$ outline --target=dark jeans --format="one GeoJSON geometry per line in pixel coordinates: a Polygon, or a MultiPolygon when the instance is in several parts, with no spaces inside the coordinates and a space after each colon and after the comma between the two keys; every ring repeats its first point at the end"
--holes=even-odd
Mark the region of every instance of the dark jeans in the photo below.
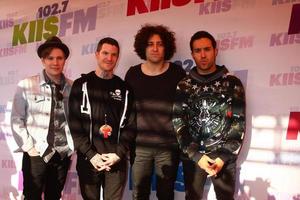
{"type": "MultiPolygon", "coordinates": [[[[203,196],[205,182],[208,174],[198,166],[198,164],[193,161],[184,159],[182,161],[183,165],[184,177],[186,197],[185,196],[186,200],[201,200],[203,196]]],[[[232,162],[223,166],[222,170],[218,173],[217,177],[211,177],[211,180],[214,186],[215,193],[218,200],[234,200],[235,185],[236,163],[232,162]]]]}
{"type": "Polygon", "coordinates": [[[77,172],[78,172],[80,188],[83,199],[88,200],[100,200],[100,189],[102,185],[103,191],[103,200],[121,200],[123,195],[124,190],[126,185],[127,173],[127,160],[122,160],[114,165],[109,172],[105,171],[98,172],[92,165],[89,160],[85,160],[84,156],[80,154],[76,154],[78,155],[77,160],[77,172]]]}
{"type": "Polygon", "coordinates": [[[148,200],[151,190],[151,176],[154,168],[155,170],[157,183],[156,187],[157,191],[156,195],[159,200],[174,200],[174,185],[176,178],[179,159],[178,150],[168,150],[157,147],[149,148],[151,147],[136,147],[136,155],[134,163],[132,167],[133,194],[133,200],[148,200]]]}
{"type": "Polygon", "coordinates": [[[38,156],[30,157],[28,153],[24,153],[23,158],[22,164],[23,180],[23,194],[25,200],[41,200],[42,193],[44,192],[44,200],[59,200],[61,197],[61,193],[63,189],[66,180],[67,174],[70,164],[70,157],[66,157],[62,161],[59,154],[55,153],[48,163],[45,163],[42,157],[38,156]]]}

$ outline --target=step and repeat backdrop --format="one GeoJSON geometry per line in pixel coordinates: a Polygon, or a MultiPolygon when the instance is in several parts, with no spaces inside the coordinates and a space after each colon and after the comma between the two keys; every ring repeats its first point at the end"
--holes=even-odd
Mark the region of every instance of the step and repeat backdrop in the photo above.
{"type": "MultiPolygon", "coordinates": [[[[65,74],[73,80],[81,75],[95,69],[96,63],[94,54],[97,43],[102,37],[111,36],[120,42],[121,53],[115,73],[123,78],[129,67],[142,62],[134,52],[133,48],[134,36],[144,23],[164,24],[176,33],[177,52],[171,61],[178,63],[188,71],[195,65],[190,55],[189,44],[190,37],[197,31],[206,30],[212,33],[218,41],[219,54],[216,63],[225,65],[242,80],[246,90],[247,104],[247,131],[245,141],[238,162],[239,166],[236,193],[236,199],[243,200],[282,200],[300,200],[300,87],[300,0],[109,0],[41,0],[33,1],[11,0],[1,0],[0,5],[0,159],[0,199],[21,199],[22,190],[21,153],[12,153],[17,147],[11,133],[10,122],[11,103],[18,81],[23,78],[40,72],[43,68],[36,52],[37,47],[51,35],[57,35],[69,46],[71,53],[65,68],[65,74]]],[[[72,200],[81,199],[76,168],[76,156],[73,156],[73,161],[64,190],[63,200],[72,200]]],[[[184,186],[182,168],[180,164],[175,185],[176,199],[184,199],[184,186]]],[[[209,179],[205,186],[205,199],[215,199],[212,185],[209,179]]],[[[128,178],[124,199],[131,199],[131,182],[128,178]]],[[[156,199],[155,194],[156,189],[153,185],[150,199],[156,199]]]]}

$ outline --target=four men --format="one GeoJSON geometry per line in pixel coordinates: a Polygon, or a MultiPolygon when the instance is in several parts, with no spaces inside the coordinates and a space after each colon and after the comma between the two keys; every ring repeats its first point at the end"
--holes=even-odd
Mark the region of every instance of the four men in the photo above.
{"type": "Polygon", "coordinates": [[[71,82],[61,73],[66,59],[69,55],[69,48],[56,37],[50,38],[38,48],[38,54],[45,68],[41,75],[28,78],[20,82],[14,98],[11,121],[12,129],[16,142],[24,153],[22,170],[24,177],[24,199],[40,199],[43,191],[45,199],[59,199],[64,185],[74,143],[77,154],[77,169],[82,197],[89,200],[100,198],[100,188],[103,187],[103,199],[122,199],[127,177],[127,158],[131,150],[132,169],[133,199],[149,199],[152,173],[156,174],[157,199],[174,199],[174,183],[176,179],[180,151],[179,145],[186,157],[183,161],[186,193],[186,199],[201,199],[206,178],[211,176],[218,199],[233,199],[235,184],[235,166],[238,153],[241,147],[245,129],[245,101],[244,90],[240,80],[229,74],[225,66],[217,66],[215,62],[217,54],[216,41],[208,32],[200,31],[193,35],[190,42],[191,53],[196,65],[187,76],[181,67],[169,62],[176,50],[174,33],[164,26],[146,24],[140,29],[135,37],[134,47],[137,55],[146,62],[130,67],[125,77],[125,82],[113,73],[119,56],[119,44],[115,39],[107,37],[100,40],[95,54],[97,65],[95,71],[83,75],[74,82],[70,94],[71,82]],[[135,143],[135,149],[131,148],[135,143]]]}

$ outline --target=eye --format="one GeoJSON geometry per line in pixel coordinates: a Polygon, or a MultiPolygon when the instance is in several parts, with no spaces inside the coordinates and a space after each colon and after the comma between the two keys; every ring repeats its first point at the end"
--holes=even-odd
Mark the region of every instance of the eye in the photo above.
{"type": "Polygon", "coordinates": [[[158,45],[156,46],[162,47],[165,45],[161,42],[160,42],[156,44],[158,45]]]}

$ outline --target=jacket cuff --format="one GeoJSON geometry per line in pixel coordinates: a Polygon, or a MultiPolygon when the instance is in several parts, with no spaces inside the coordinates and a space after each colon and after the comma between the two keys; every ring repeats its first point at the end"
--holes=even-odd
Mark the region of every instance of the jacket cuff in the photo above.
{"type": "Polygon", "coordinates": [[[123,150],[122,152],[122,148],[118,146],[116,150],[116,154],[118,155],[121,160],[125,157],[127,156],[125,155],[123,150]]]}
{"type": "Polygon", "coordinates": [[[32,138],[30,137],[29,137],[26,142],[22,145],[22,148],[21,146],[22,151],[27,152],[32,148],[34,147],[32,138]]]}
{"type": "Polygon", "coordinates": [[[197,152],[192,156],[192,160],[197,163],[198,163],[201,158],[203,155],[202,153],[197,152]]]}
{"type": "Polygon", "coordinates": [[[237,157],[237,156],[228,151],[223,149],[220,149],[214,153],[215,157],[214,155],[214,159],[218,157],[225,163],[227,163],[231,160],[235,160],[237,157]]]}
{"type": "Polygon", "coordinates": [[[88,160],[89,160],[94,156],[98,153],[97,152],[91,149],[89,149],[85,154],[85,155],[87,159],[88,160]]]}

